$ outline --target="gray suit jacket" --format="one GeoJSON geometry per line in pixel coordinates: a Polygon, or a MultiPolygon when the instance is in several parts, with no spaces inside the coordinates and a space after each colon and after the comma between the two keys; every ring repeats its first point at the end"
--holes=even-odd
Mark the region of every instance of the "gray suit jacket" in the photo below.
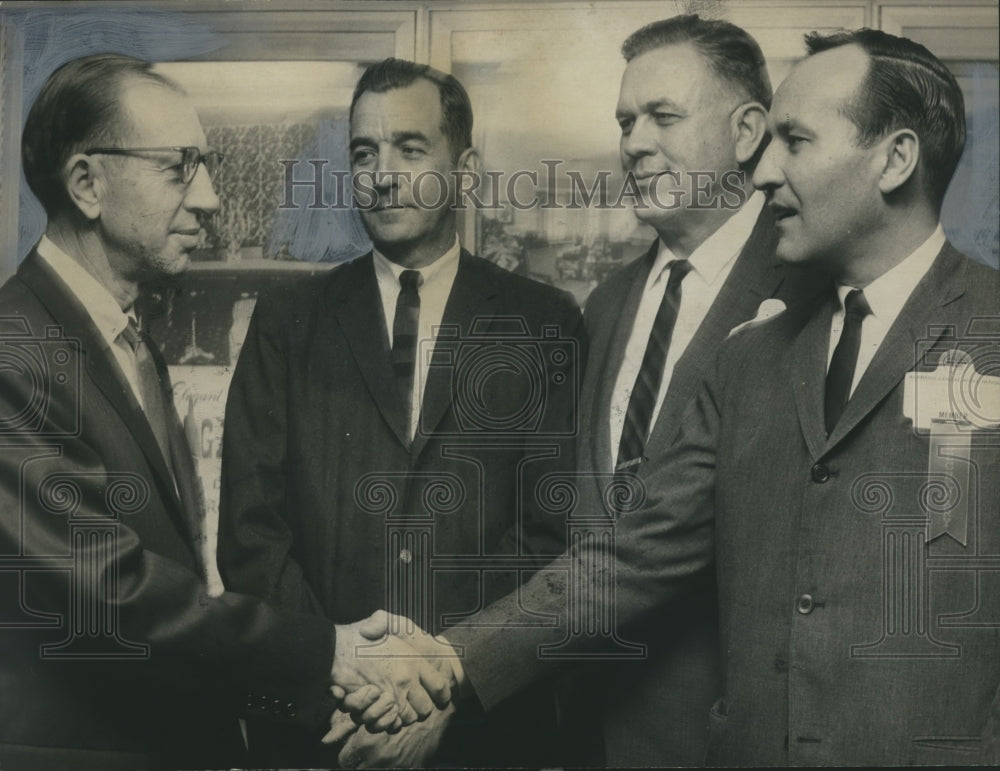
{"type": "MultiPolygon", "coordinates": [[[[602,714],[606,761],[609,766],[700,765],[705,761],[709,708],[720,693],[718,636],[714,574],[708,570],[677,602],[670,625],[662,614],[628,630],[627,638],[648,645],[648,658],[603,666],[594,674],[604,683],[591,708],[602,714]]],[[[821,282],[810,273],[781,264],[774,255],[776,237],[771,210],[765,207],[713,305],[676,366],[645,452],[648,459],[636,472],[642,481],[649,478],[678,434],[683,410],[695,398],[700,382],[711,367],[720,346],[734,328],[754,317],[762,301],[775,297],[790,305],[816,295],[821,282]]],[[[613,453],[609,438],[610,402],[638,306],[660,244],[657,240],[646,253],[596,289],[587,302],[585,319],[591,343],[581,399],[581,430],[577,456],[580,469],[590,475],[593,483],[585,492],[592,505],[600,507],[613,453]]]]}
{"type": "MultiPolygon", "coordinates": [[[[645,506],[617,520],[614,552],[587,541],[571,555],[577,603],[615,612],[620,628],[681,596],[692,576],[717,563],[723,691],[711,714],[708,761],[717,764],[956,764],[999,761],[995,739],[1000,683],[1000,563],[1000,442],[995,431],[972,431],[969,462],[957,461],[952,477],[928,480],[930,442],[903,414],[906,373],[936,367],[944,351],[957,348],[973,357],[978,375],[968,369],[962,393],[974,393],[977,376],[999,374],[995,354],[1000,287],[997,273],[963,257],[948,244],[912,294],[860,382],[834,432],[827,438],[823,426],[823,394],[833,297],[813,308],[792,309],[723,343],[718,364],[683,417],[682,434],[649,476],[645,506]],[[958,512],[967,505],[969,538],[965,547],[947,535],[926,543],[928,511],[958,512]],[[941,494],[959,480],[960,495],[941,494]]],[[[508,598],[448,635],[462,649],[466,673],[482,704],[492,706],[551,666],[542,645],[563,642],[568,632],[501,628],[516,604],[508,598]]],[[[568,607],[567,587],[548,576],[524,586],[519,601],[528,608],[557,613],[568,607]]],[[[579,634],[569,640],[582,652],[597,652],[604,640],[579,634]]]]}

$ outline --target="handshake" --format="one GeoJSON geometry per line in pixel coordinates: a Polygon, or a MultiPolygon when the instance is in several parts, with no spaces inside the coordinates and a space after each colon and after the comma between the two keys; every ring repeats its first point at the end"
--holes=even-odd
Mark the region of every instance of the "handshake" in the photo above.
{"type": "Polygon", "coordinates": [[[431,636],[408,618],[379,611],[355,624],[337,626],[331,690],[340,707],[331,715],[331,728],[322,741],[329,744],[348,740],[339,754],[339,765],[350,768],[381,767],[419,767],[434,753],[455,709],[452,702],[464,682],[464,673],[454,649],[443,638],[431,636]]]}

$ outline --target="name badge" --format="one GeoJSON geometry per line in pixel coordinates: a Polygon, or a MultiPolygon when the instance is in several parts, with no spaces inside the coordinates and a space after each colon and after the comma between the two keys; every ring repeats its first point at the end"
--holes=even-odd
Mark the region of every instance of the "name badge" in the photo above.
{"type": "Polygon", "coordinates": [[[941,496],[928,495],[925,502],[928,515],[927,542],[945,533],[963,545],[967,546],[969,497],[971,473],[971,437],[974,430],[1000,429],[1000,378],[976,373],[972,357],[956,348],[943,354],[936,370],[929,372],[912,372],[905,375],[903,413],[919,432],[929,433],[928,491],[934,486],[933,479],[949,478],[952,483],[950,494],[941,496]]]}

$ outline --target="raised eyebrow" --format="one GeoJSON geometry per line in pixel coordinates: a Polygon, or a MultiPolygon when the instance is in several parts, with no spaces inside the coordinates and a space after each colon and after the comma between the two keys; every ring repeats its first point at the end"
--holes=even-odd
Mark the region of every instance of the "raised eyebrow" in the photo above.
{"type": "MultiPolygon", "coordinates": [[[[640,112],[647,114],[653,113],[661,109],[665,108],[674,112],[683,113],[683,110],[675,103],[668,99],[661,99],[659,100],[652,100],[641,105],[640,112]]],[[[630,110],[616,110],[615,116],[617,120],[635,117],[635,112],[630,110]]]]}
{"type": "Polygon", "coordinates": [[[417,131],[408,131],[404,132],[394,132],[392,135],[393,144],[399,145],[411,141],[417,141],[428,145],[430,142],[429,138],[421,132],[417,131]]]}
{"type": "Polygon", "coordinates": [[[789,135],[794,132],[812,136],[812,132],[808,131],[804,126],[793,118],[787,115],[783,119],[779,120],[774,123],[772,133],[784,137],[789,135]]]}
{"type": "Polygon", "coordinates": [[[642,105],[642,111],[646,113],[652,113],[665,108],[668,110],[678,113],[684,113],[680,106],[668,99],[661,99],[647,102],[642,105]]]}
{"type": "Polygon", "coordinates": [[[790,119],[786,118],[772,122],[772,133],[783,136],[789,134],[794,127],[794,123],[790,119]]]}
{"type": "Polygon", "coordinates": [[[349,142],[349,150],[352,151],[360,147],[375,147],[376,143],[372,140],[364,137],[351,138],[349,142]]]}

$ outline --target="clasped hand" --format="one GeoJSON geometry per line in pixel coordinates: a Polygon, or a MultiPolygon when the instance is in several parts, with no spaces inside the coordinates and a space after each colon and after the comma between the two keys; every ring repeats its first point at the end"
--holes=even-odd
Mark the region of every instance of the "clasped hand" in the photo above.
{"type": "Polygon", "coordinates": [[[330,732],[323,738],[324,744],[339,741],[364,724],[370,732],[394,731],[430,716],[436,708],[443,709],[451,702],[452,688],[460,674],[457,658],[450,646],[428,634],[407,618],[378,611],[367,619],[350,625],[338,625],[336,629],[336,647],[332,675],[334,697],[340,701],[341,710],[333,713],[330,732]]]}

